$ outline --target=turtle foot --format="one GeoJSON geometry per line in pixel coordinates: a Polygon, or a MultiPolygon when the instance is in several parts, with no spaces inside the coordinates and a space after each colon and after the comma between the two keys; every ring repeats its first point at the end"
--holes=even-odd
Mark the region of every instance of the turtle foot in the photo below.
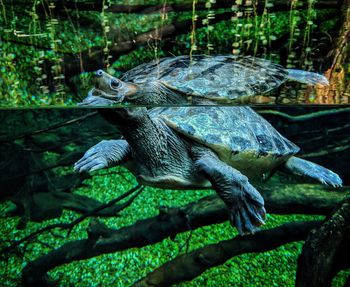
{"type": "Polygon", "coordinates": [[[232,226],[236,227],[240,235],[253,234],[260,229],[258,228],[265,224],[266,215],[266,211],[263,205],[257,204],[252,203],[244,200],[235,206],[229,208],[229,219],[232,226]]]}
{"type": "Polygon", "coordinates": [[[74,171],[79,172],[89,172],[100,169],[105,168],[109,166],[108,159],[108,153],[111,149],[111,146],[115,145],[115,141],[108,141],[104,140],[92,147],[85,153],[83,157],[74,164],[74,171]]]}
{"type": "MultiPolygon", "coordinates": [[[[335,173],[327,169],[324,168],[318,172],[315,176],[314,178],[320,182],[325,185],[329,185],[336,188],[337,187],[341,187],[342,185],[342,181],[340,177],[335,173]]],[[[312,177],[312,175],[308,175],[311,177],[312,177]]]]}
{"type": "Polygon", "coordinates": [[[291,157],[285,164],[285,168],[290,172],[297,175],[301,175],[310,178],[319,182],[325,185],[328,185],[334,187],[342,187],[342,180],[337,174],[330,170],[322,166],[312,162],[296,157],[291,157]]]}
{"type": "Polygon", "coordinates": [[[247,177],[237,170],[220,161],[219,159],[211,155],[207,155],[201,157],[196,163],[199,171],[204,172],[207,177],[211,182],[213,187],[220,197],[225,203],[229,210],[229,219],[232,226],[236,227],[241,235],[253,233],[263,224],[266,216],[266,212],[264,206],[264,200],[260,193],[256,190],[254,186],[250,184],[247,177]]]}

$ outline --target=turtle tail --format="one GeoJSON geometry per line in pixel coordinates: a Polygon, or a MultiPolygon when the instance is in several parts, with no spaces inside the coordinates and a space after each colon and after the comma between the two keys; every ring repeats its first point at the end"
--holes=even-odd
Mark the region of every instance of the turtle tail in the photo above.
{"type": "Polygon", "coordinates": [[[288,73],[287,79],[291,80],[296,81],[301,83],[313,85],[318,84],[325,85],[329,85],[329,83],[328,79],[324,76],[320,74],[312,72],[305,71],[296,69],[287,69],[288,73]]]}

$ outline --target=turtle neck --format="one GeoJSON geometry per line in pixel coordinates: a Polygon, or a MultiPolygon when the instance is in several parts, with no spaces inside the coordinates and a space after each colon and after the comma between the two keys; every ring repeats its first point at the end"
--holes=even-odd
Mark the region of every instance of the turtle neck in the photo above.
{"type": "Polygon", "coordinates": [[[104,109],[100,111],[103,117],[113,124],[116,125],[125,139],[129,144],[132,150],[133,156],[134,159],[142,163],[143,166],[148,167],[149,171],[156,170],[160,170],[168,156],[168,151],[166,137],[166,132],[158,126],[159,123],[152,120],[148,113],[146,108],[120,108],[116,109],[104,109]]]}

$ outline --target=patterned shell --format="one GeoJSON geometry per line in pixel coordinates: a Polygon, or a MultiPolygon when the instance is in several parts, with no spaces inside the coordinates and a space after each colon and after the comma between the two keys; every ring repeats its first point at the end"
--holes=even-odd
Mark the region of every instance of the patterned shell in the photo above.
{"type": "Polygon", "coordinates": [[[127,72],[122,76],[122,80],[139,84],[148,83],[154,81],[159,81],[169,88],[186,94],[192,96],[215,100],[231,100],[243,97],[266,93],[282,84],[287,78],[288,73],[286,69],[279,65],[266,60],[247,56],[208,56],[196,55],[191,58],[187,56],[171,57],[153,61],[136,67],[127,72]]]}
{"type": "Polygon", "coordinates": [[[156,115],[162,118],[168,126],[185,136],[211,148],[218,153],[221,159],[226,161],[234,155],[242,154],[246,154],[252,157],[267,157],[274,158],[289,157],[295,154],[299,151],[298,147],[280,134],[272,125],[250,108],[245,106],[233,107],[227,107],[197,106],[195,107],[161,108],[155,108],[156,115]]]}

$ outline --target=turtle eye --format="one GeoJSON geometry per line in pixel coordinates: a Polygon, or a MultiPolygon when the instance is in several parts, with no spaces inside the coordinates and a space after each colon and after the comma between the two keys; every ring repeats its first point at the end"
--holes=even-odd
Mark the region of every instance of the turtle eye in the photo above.
{"type": "Polygon", "coordinates": [[[120,88],[121,84],[121,82],[117,80],[113,80],[115,79],[111,80],[111,81],[110,85],[112,89],[116,89],[120,88]]]}

